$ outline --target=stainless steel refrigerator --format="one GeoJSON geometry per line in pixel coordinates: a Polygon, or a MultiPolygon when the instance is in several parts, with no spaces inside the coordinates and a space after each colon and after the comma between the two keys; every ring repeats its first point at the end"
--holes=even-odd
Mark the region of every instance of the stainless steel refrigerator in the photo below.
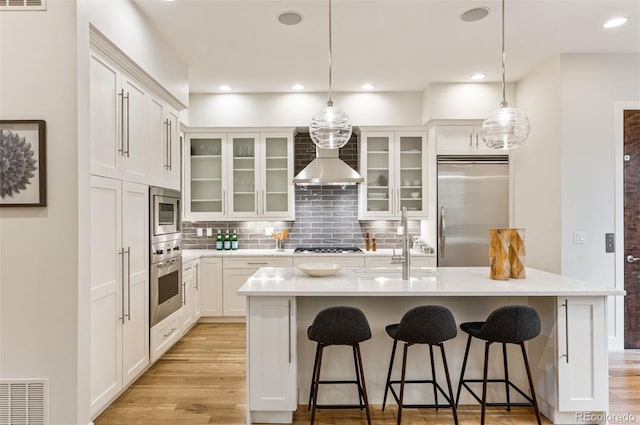
{"type": "Polygon", "coordinates": [[[509,183],[508,156],[504,155],[495,156],[439,156],[437,165],[438,181],[438,266],[489,266],[488,258],[489,240],[488,231],[492,228],[507,228],[509,224],[509,183]]]}

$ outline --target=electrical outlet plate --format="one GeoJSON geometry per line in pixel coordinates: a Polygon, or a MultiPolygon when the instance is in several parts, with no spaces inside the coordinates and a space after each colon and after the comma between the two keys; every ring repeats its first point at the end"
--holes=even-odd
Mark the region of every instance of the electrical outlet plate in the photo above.
{"type": "Polygon", "coordinates": [[[207,228],[206,230],[206,234],[209,238],[210,237],[213,235],[213,231],[212,228],[207,228]]]}
{"type": "Polygon", "coordinates": [[[201,228],[197,228],[197,236],[199,237],[203,236],[203,229],[201,228]]]}
{"type": "Polygon", "coordinates": [[[266,227],[265,230],[265,236],[271,236],[274,231],[274,228],[272,227],[266,227]]]}
{"type": "Polygon", "coordinates": [[[607,253],[611,253],[615,252],[615,240],[614,233],[606,233],[605,236],[605,252],[607,253]]]}

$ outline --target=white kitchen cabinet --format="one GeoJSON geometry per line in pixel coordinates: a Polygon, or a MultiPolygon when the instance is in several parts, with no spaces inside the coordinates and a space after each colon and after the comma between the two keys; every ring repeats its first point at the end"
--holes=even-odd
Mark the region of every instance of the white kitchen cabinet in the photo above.
{"type": "Polygon", "coordinates": [[[191,220],[253,220],[257,219],[276,220],[293,220],[295,215],[294,202],[293,169],[293,129],[279,132],[274,131],[268,132],[251,131],[243,132],[197,132],[185,134],[185,176],[184,180],[185,218],[191,220]]]}
{"type": "MultiPolygon", "coordinates": [[[[368,255],[364,257],[365,266],[366,268],[377,267],[401,267],[401,264],[393,263],[392,260],[392,256],[388,255],[368,255]]],[[[412,267],[436,267],[436,256],[412,255],[410,259],[412,267]]],[[[401,253],[401,249],[396,252],[399,256],[401,253]]]]}
{"type": "Polygon", "coordinates": [[[181,317],[181,308],[164,319],[153,327],[150,332],[150,352],[151,362],[155,362],[172,346],[182,337],[181,317]]]}
{"type": "Polygon", "coordinates": [[[359,185],[359,219],[398,219],[401,214],[401,209],[406,206],[410,218],[427,218],[428,209],[427,158],[427,132],[422,130],[394,130],[380,131],[361,129],[361,141],[360,168],[365,178],[365,182],[359,185]]]}
{"type": "Polygon", "coordinates": [[[252,383],[249,389],[249,409],[251,417],[247,423],[262,422],[269,422],[276,418],[282,423],[291,421],[291,412],[297,409],[297,340],[296,336],[297,324],[296,301],[295,297],[275,297],[250,297],[247,331],[248,335],[247,360],[248,379],[252,383]]]}
{"type": "Polygon", "coordinates": [[[147,183],[147,151],[146,124],[146,103],[148,97],[143,86],[125,73],[114,63],[105,57],[92,51],[90,55],[90,144],[91,174],[141,183],[147,183]]]}
{"type": "Polygon", "coordinates": [[[557,365],[558,383],[557,404],[559,412],[574,412],[597,411],[606,412],[608,408],[608,370],[606,316],[605,306],[607,301],[605,297],[559,297],[556,304],[557,324],[557,365]]]}
{"type": "Polygon", "coordinates": [[[246,281],[251,276],[261,267],[292,267],[292,257],[265,257],[243,257],[223,258],[223,269],[222,306],[223,316],[246,316],[246,300],[244,296],[237,295],[237,291],[246,281]]]}
{"type": "Polygon", "coordinates": [[[223,275],[222,268],[222,258],[203,257],[200,261],[201,282],[200,280],[201,293],[202,317],[213,317],[222,316],[223,275]]]}
{"type": "Polygon", "coordinates": [[[92,415],[99,411],[149,365],[149,321],[148,240],[148,191],[146,186],[92,175],[90,192],[91,220],[90,231],[91,242],[90,289],[91,303],[90,307],[91,321],[90,362],[91,378],[90,395],[92,415]]]}
{"type": "Polygon", "coordinates": [[[178,190],[180,190],[181,162],[181,151],[179,131],[179,119],[177,111],[161,99],[150,95],[147,104],[147,124],[149,171],[149,184],[155,186],[178,190]]]}
{"type": "Polygon", "coordinates": [[[496,151],[486,146],[482,139],[481,130],[482,121],[478,121],[463,125],[442,125],[436,127],[437,155],[495,155],[496,151]]]}
{"type": "Polygon", "coordinates": [[[183,333],[186,333],[195,323],[195,305],[194,294],[196,282],[196,265],[199,260],[194,260],[183,265],[182,276],[182,295],[181,318],[181,328],[183,333]]]}

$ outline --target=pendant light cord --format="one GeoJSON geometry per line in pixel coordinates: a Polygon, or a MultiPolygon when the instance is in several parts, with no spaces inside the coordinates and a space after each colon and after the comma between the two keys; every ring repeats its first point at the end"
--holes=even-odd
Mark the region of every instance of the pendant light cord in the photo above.
{"type": "Polygon", "coordinates": [[[502,44],[502,97],[501,108],[507,108],[506,95],[505,68],[506,55],[505,52],[505,0],[502,0],[502,23],[501,28],[502,36],[501,40],[502,44]]]}
{"type": "Polygon", "coordinates": [[[327,106],[333,106],[332,95],[332,8],[332,4],[331,0],[329,0],[329,92],[329,96],[327,106]]]}

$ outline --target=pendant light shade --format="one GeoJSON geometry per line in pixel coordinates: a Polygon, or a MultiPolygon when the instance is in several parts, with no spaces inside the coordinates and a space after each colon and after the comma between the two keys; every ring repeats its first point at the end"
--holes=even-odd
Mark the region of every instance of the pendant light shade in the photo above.
{"type": "Polygon", "coordinates": [[[504,18],[505,14],[504,10],[505,0],[502,0],[502,101],[499,109],[496,110],[483,122],[481,132],[484,143],[491,149],[499,149],[506,150],[519,147],[524,143],[528,136],[530,128],[529,120],[523,112],[516,108],[511,108],[507,106],[506,96],[505,61],[505,29],[504,18]]]}
{"type": "Polygon", "coordinates": [[[343,147],[350,139],[352,132],[352,126],[349,116],[340,108],[333,106],[331,86],[332,80],[332,40],[331,31],[332,27],[331,10],[331,0],[329,0],[329,98],[327,102],[327,106],[313,117],[309,126],[310,137],[317,147],[322,149],[339,148],[343,147]]]}

